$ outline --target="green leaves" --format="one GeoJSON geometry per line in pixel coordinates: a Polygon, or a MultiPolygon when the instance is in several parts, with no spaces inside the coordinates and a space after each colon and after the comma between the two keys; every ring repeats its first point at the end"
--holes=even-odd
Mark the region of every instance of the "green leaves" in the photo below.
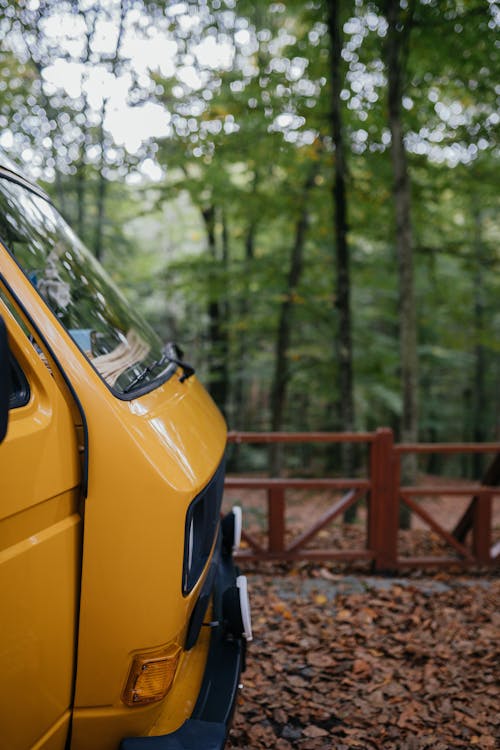
{"type": "MultiPolygon", "coordinates": [[[[330,102],[329,45],[326,4],[246,2],[95,4],[86,16],[80,4],[1,2],[0,142],[44,177],[57,204],[90,245],[100,222],[104,263],[137,304],[142,303],[164,339],[174,336],[192,346],[199,370],[208,374],[211,350],[209,305],[220,305],[220,333],[227,343],[214,345],[231,364],[227,409],[231,428],[269,425],[271,384],[280,305],[289,300],[291,328],[287,357],[289,403],[284,414],[284,428],[323,427],[340,395],[334,336],[338,320],[335,295],[334,224],[331,196],[336,156],[329,130],[330,102]],[[82,81],[90,81],[90,68],[106,70],[124,90],[136,115],[145,103],[161,108],[168,123],[163,137],[151,137],[132,154],[110,121],[97,84],[77,92],[48,82],[54,61],[82,67],[82,81]],[[297,222],[304,207],[304,183],[313,168],[317,175],[307,199],[308,224],[301,277],[293,289],[287,289],[287,277],[297,222]],[[68,45],[67,35],[53,32],[71,19],[82,32],[68,45]],[[112,40],[105,50],[98,41],[100,24],[108,21],[112,40]],[[161,37],[162,55],[145,55],[148,43],[161,37]],[[119,43],[120,7],[128,9],[124,36],[119,43]],[[203,217],[213,210],[211,237],[203,217]],[[131,39],[143,53],[138,60],[131,39]],[[147,173],[161,178],[149,183],[147,173]]],[[[451,440],[471,436],[475,408],[470,394],[478,391],[478,362],[484,363],[485,435],[493,436],[498,405],[499,289],[498,156],[497,150],[498,14],[495,4],[477,0],[416,3],[406,60],[402,113],[412,190],[412,219],[415,237],[415,275],[420,372],[422,437],[451,440]]],[[[397,262],[393,243],[392,178],[387,121],[387,73],[384,54],[387,38],[386,3],[361,0],[342,5],[341,101],[347,159],[348,244],[350,249],[355,391],[357,426],[392,423],[400,411],[397,262]]]]}

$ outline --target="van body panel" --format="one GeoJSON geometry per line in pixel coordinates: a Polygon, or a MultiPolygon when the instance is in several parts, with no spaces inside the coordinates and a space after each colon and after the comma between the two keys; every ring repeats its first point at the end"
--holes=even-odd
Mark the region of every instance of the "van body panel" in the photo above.
{"type": "MultiPolygon", "coordinates": [[[[210,643],[210,628],[202,628],[197,645],[188,652],[184,652],[182,661],[178,668],[173,689],[167,696],[164,702],[160,713],[155,723],[150,730],[149,735],[154,736],[162,735],[172,732],[192,715],[202,682],[206,665],[206,656],[210,643]],[[193,692],[193,683],[197,688],[193,692]]],[[[211,621],[211,616],[207,615],[207,621],[211,621]]]]}
{"type": "Polygon", "coordinates": [[[162,703],[142,708],[127,709],[124,705],[116,708],[90,708],[74,710],[72,750],[87,750],[91,747],[103,750],[116,750],[124,736],[152,736],[163,735],[176,729],[189,718],[194,708],[205,670],[210,636],[208,629],[203,629],[199,643],[188,652],[183,653],[182,660],[178,668],[173,686],[162,703]]]}
{"type": "Polygon", "coordinates": [[[0,300],[0,310],[8,329],[10,348],[29,382],[30,398],[26,406],[11,410],[7,434],[0,450],[0,588],[2,594],[2,614],[0,622],[0,648],[2,663],[2,679],[7,688],[3,691],[0,747],[10,750],[22,750],[27,747],[64,748],[64,732],[60,729],[62,717],[67,728],[72,699],[75,659],[75,638],[80,577],[81,541],[81,519],[78,512],[80,477],[76,432],[66,399],[36,348],[0,300]]]}
{"type": "Polygon", "coordinates": [[[4,306],[0,303],[0,309],[5,321],[9,317],[8,329],[14,355],[29,382],[30,388],[30,399],[28,405],[11,410],[7,437],[2,446],[0,462],[2,466],[10,468],[0,478],[2,497],[0,517],[9,517],[59,494],[64,490],[76,486],[79,482],[80,469],[74,424],[65,399],[47,366],[39,354],[4,306]],[[61,450],[64,457],[64,462],[56,458],[61,450]]]}
{"type": "Polygon", "coordinates": [[[161,709],[161,705],[155,704],[141,708],[113,707],[87,708],[83,709],[75,708],[73,714],[71,750],[87,750],[97,748],[101,750],[117,750],[124,736],[141,736],[145,734],[144,727],[154,725],[161,709]]]}
{"type": "Polygon", "coordinates": [[[64,714],[39,741],[34,744],[30,750],[65,750],[71,719],[71,711],[67,710],[64,714]]]}
{"type": "Polygon", "coordinates": [[[183,652],[179,666],[171,689],[162,703],[143,708],[128,709],[124,706],[80,709],[76,707],[74,713],[72,750],[86,750],[90,747],[98,747],[104,750],[115,750],[123,736],[140,736],[146,734],[152,736],[163,735],[174,730],[190,717],[194,709],[205,670],[210,638],[210,628],[203,628],[196,646],[188,652],[183,652]],[[144,726],[148,726],[148,730],[144,732],[144,726]]]}
{"type": "Polygon", "coordinates": [[[3,552],[0,558],[0,585],[4,598],[12,604],[2,614],[1,641],[3,671],[2,679],[9,689],[4,690],[0,747],[10,750],[21,750],[32,745],[56,723],[63,712],[71,707],[78,583],[75,575],[78,565],[80,533],[78,516],[73,516],[9,549],[9,557],[3,552]]]}

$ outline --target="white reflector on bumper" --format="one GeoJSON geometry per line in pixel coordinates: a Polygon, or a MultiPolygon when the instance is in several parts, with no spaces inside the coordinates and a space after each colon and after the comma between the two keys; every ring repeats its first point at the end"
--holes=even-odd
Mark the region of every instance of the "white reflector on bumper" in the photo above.
{"type": "Polygon", "coordinates": [[[233,548],[233,552],[239,549],[241,543],[242,525],[242,509],[238,506],[233,506],[232,511],[234,518],[234,529],[233,548]]]}
{"type": "Polygon", "coordinates": [[[253,639],[252,630],[250,605],[248,593],[248,588],[246,576],[241,575],[236,578],[236,583],[239,593],[241,616],[243,627],[243,635],[247,642],[251,641],[253,639]]]}

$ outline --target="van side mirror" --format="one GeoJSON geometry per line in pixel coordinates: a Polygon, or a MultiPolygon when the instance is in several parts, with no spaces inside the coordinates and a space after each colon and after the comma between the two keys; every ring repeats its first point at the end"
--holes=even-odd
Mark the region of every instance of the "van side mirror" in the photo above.
{"type": "Polygon", "coordinates": [[[11,379],[10,362],[7,330],[3,320],[0,316],[0,443],[4,438],[7,431],[9,404],[9,400],[11,389],[11,379]]]}

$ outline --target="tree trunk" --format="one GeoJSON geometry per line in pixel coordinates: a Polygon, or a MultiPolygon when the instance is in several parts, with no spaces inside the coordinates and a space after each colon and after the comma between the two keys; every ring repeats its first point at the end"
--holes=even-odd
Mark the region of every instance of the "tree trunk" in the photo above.
{"type": "Polygon", "coordinates": [[[219,263],[217,252],[217,244],[215,223],[216,213],[215,206],[211,205],[201,211],[205,226],[209,253],[211,257],[211,264],[208,276],[208,291],[209,297],[208,301],[209,337],[209,376],[208,385],[210,394],[221,410],[225,415],[228,386],[227,349],[225,326],[223,319],[222,305],[217,282],[217,267],[219,263]]]}
{"type": "MultiPolygon", "coordinates": [[[[482,240],[482,225],[481,214],[478,208],[474,209],[474,239],[475,261],[474,288],[474,353],[473,412],[472,416],[473,430],[473,441],[482,443],[485,439],[484,421],[487,409],[486,389],[485,382],[486,362],[485,349],[482,342],[484,331],[484,314],[485,310],[484,297],[483,255],[482,240]]],[[[474,478],[479,479],[483,473],[484,457],[480,454],[474,454],[474,478]]]]}
{"type": "MultiPolygon", "coordinates": [[[[335,147],[335,175],[333,189],[333,197],[335,221],[336,305],[338,320],[336,343],[336,354],[338,365],[339,384],[338,389],[338,421],[341,430],[350,432],[354,430],[353,367],[351,309],[350,260],[348,237],[347,197],[346,193],[347,167],[342,117],[341,91],[343,82],[341,73],[342,69],[342,38],[340,14],[340,4],[335,0],[327,0],[329,33],[330,37],[331,120],[331,127],[333,140],[335,147]]],[[[355,466],[355,458],[354,443],[344,443],[341,447],[342,472],[344,476],[352,476],[355,466]]],[[[356,516],[356,507],[352,506],[344,516],[345,522],[353,522],[356,516]]]]}
{"type": "MultiPolygon", "coordinates": [[[[76,184],[75,190],[76,202],[76,232],[82,240],[86,241],[86,191],[87,185],[86,154],[89,124],[87,119],[87,114],[90,108],[87,97],[82,86],[82,106],[81,113],[85,118],[85,124],[81,126],[81,139],[78,148],[78,155],[75,180],[76,184]]],[[[80,9],[78,13],[85,26],[85,44],[84,53],[79,61],[83,66],[83,71],[90,60],[92,52],[92,42],[94,38],[97,19],[97,13],[88,11],[85,13],[80,9]]],[[[84,83],[86,76],[84,71],[82,80],[82,84],[84,83]]]]}
{"type": "Polygon", "coordinates": [[[64,182],[62,177],[61,172],[57,165],[57,161],[54,155],[55,171],[55,178],[56,188],[57,202],[58,208],[60,212],[66,220],[69,220],[66,198],[66,192],[64,182]]]}
{"type": "MultiPolygon", "coordinates": [[[[107,112],[109,99],[104,97],[101,109],[99,127],[100,164],[99,163],[95,229],[94,238],[94,253],[97,259],[102,259],[103,253],[103,237],[107,189],[107,179],[105,174],[106,160],[106,138],[104,130],[104,123],[107,112]]],[[[119,57],[123,41],[125,30],[125,21],[128,8],[128,0],[121,0],[120,5],[120,19],[116,44],[113,57],[111,61],[111,72],[115,75],[119,66],[119,57]]]]}
{"type": "MultiPolygon", "coordinates": [[[[234,382],[233,397],[234,429],[244,430],[248,428],[248,417],[249,411],[247,407],[245,382],[249,356],[248,347],[248,338],[246,330],[243,326],[238,334],[236,342],[236,356],[238,364],[238,371],[234,382]]],[[[249,282],[254,254],[254,247],[256,231],[256,224],[252,221],[247,230],[245,241],[245,255],[243,269],[242,291],[238,305],[238,315],[242,322],[246,321],[249,311],[250,286],[249,282]]]]}
{"type": "Polygon", "coordinates": [[[223,385],[224,399],[222,403],[227,413],[229,407],[230,399],[231,383],[229,363],[229,331],[228,327],[230,318],[230,308],[229,297],[227,291],[227,283],[229,267],[229,231],[226,212],[222,211],[221,222],[222,220],[222,272],[224,280],[223,282],[220,297],[220,313],[221,317],[220,338],[221,376],[221,380],[223,385]]]}
{"type": "Polygon", "coordinates": [[[107,187],[107,180],[104,173],[104,160],[105,140],[104,135],[103,122],[105,111],[103,110],[100,130],[101,163],[98,177],[95,231],[93,247],[94,255],[98,260],[102,260],[103,252],[103,238],[104,232],[105,210],[107,187]]]}
{"type": "MultiPolygon", "coordinates": [[[[393,172],[395,219],[396,229],[396,245],[399,280],[399,334],[402,405],[401,438],[402,442],[416,442],[418,438],[418,375],[416,315],[413,266],[413,243],[410,207],[411,201],[410,183],[402,122],[402,98],[404,87],[404,61],[413,15],[413,2],[404,13],[400,8],[399,0],[386,0],[388,31],[386,51],[386,58],[388,81],[388,98],[389,124],[391,135],[391,152],[393,172]]],[[[417,468],[416,456],[410,454],[402,465],[403,481],[412,483],[416,480],[417,468]]],[[[409,519],[406,515],[401,519],[403,527],[407,527],[409,519]]]]}
{"type": "MultiPolygon", "coordinates": [[[[308,199],[310,192],[314,185],[317,169],[315,164],[303,188],[300,205],[301,209],[295,228],[294,242],[291,250],[290,261],[285,298],[281,305],[275,351],[275,366],[271,392],[271,431],[278,431],[282,429],[288,382],[289,378],[288,353],[291,335],[292,314],[294,302],[294,296],[302,274],[305,239],[308,223],[308,199]]],[[[279,476],[281,469],[281,453],[279,444],[272,444],[270,451],[270,472],[272,476],[279,476]]]]}
{"type": "MultiPolygon", "coordinates": [[[[235,429],[244,430],[249,429],[251,409],[247,396],[249,389],[247,370],[250,361],[248,335],[245,325],[243,325],[236,340],[236,359],[239,364],[234,383],[234,396],[233,403],[234,425],[235,429]]],[[[255,203],[260,183],[260,169],[256,166],[254,173],[252,184],[250,219],[246,231],[244,244],[245,252],[243,264],[242,284],[237,313],[240,319],[244,323],[249,315],[251,291],[250,284],[255,254],[255,244],[257,235],[258,221],[254,215],[255,211],[253,207],[255,203]]]]}
{"type": "Polygon", "coordinates": [[[86,185],[84,155],[83,151],[84,147],[82,146],[81,158],[77,166],[76,179],[76,230],[79,237],[84,241],[85,235],[85,191],[86,185]]]}
{"type": "MultiPolygon", "coordinates": [[[[233,429],[245,431],[249,428],[251,409],[249,394],[247,371],[249,364],[249,355],[248,336],[244,324],[247,318],[249,311],[250,283],[249,284],[254,256],[256,232],[257,225],[252,218],[246,233],[245,242],[245,254],[242,278],[242,289],[237,306],[237,315],[243,324],[234,342],[235,352],[235,359],[238,363],[238,367],[232,379],[232,420],[231,425],[233,429]]],[[[241,450],[241,443],[235,443],[232,447],[231,471],[238,472],[241,450]]]]}

